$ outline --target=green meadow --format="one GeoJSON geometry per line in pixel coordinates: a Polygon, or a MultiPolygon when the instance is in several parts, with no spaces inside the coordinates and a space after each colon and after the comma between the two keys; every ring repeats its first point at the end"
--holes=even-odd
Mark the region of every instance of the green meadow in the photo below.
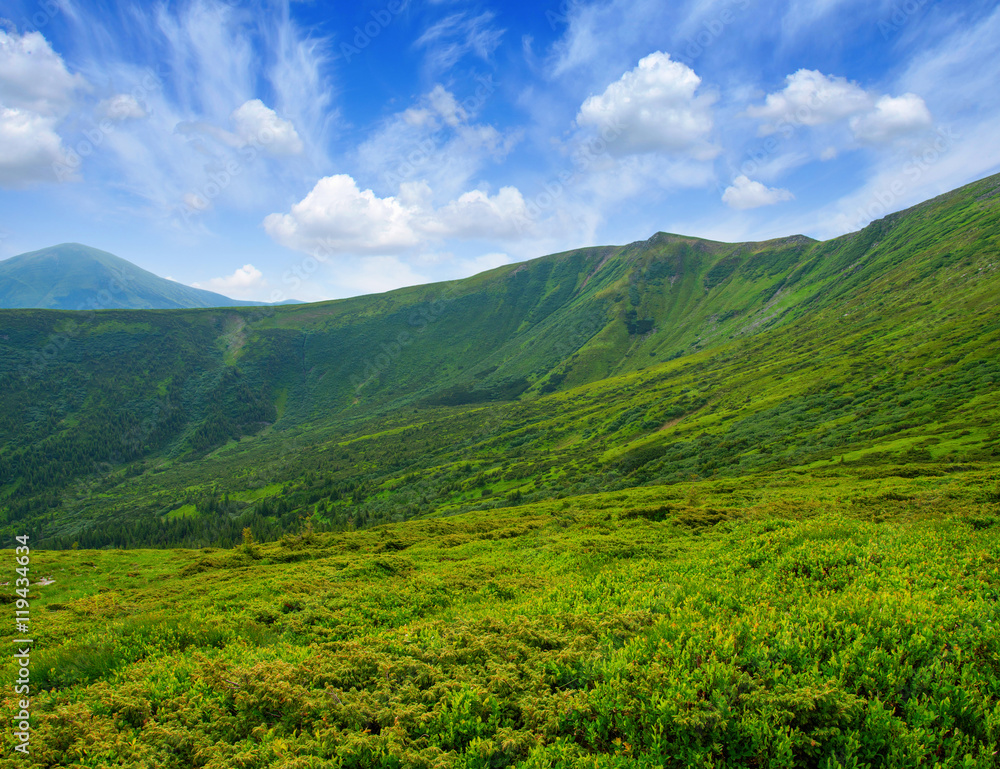
{"type": "Polygon", "coordinates": [[[599,494],[345,533],[302,532],[268,544],[247,543],[232,549],[47,551],[36,554],[31,568],[56,582],[34,589],[33,730],[30,766],[379,767],[727,767],[995,766],[1000,729],[1000,512],[995,471],[971,470],[944,476],[876,479],[780,472],[729,483],[707,482],[599,494]]]}

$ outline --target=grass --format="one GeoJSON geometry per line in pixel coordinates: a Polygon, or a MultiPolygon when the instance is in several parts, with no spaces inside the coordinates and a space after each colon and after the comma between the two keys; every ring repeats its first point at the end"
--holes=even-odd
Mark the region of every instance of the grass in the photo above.
{"type": "Polygon", "coordinates": [[[1000,505],[975,501],[997,484],[995,470],[974,470],[951,475],[870,479],[790,473],[615,492],[332,535],[304,532],[275,543],[226,550],[37,552],[32,567],[56,577],[31,603],[36,637],[33,751],[27,766],[424,766],[429,767],[542,766],[993,766],[1000,734],[998,595],[1000,588],[1000,505]]]}

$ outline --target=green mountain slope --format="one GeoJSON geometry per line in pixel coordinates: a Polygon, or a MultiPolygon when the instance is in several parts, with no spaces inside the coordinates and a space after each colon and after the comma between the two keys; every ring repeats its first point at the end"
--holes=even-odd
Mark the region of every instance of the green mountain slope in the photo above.
{"type": "Polygon", "coordinates": [[[742,478],[792,467],[811,473],[938,474],[996,460],[1000,372],[999,177],[992,177],[869,225],[864,231],[821,243],[799,236],[762,243],[725,244],[661,233],[645,242],[575,251],[499,268],[466,280],[340,301],[289,307],[146,312],[113,311],[82,315],[29,311],[0,312],[0,385],[5,393],[0,421],[0,498],[7,534],[27,528],[50,544],[231,543],[247,523],[265,538],[298,527],[303,516],[333,528],[499,507],[581,493],[702,478],[742,478]]]}
{"type": "Polygon", "coordinates": [[[0,308],[38,308],[89,311],[103,309],[164,309],[258,305],[262,303],[234,300],[217,293],[193,288],[162,278],[112,254],[75,243],[68,243],[0,260],[0,308]]]}

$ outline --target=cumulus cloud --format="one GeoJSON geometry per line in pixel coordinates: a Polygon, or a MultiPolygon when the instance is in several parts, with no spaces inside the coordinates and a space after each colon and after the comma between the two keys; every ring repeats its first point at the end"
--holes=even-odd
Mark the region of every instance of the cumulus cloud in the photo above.
{"type": "Polygon", "coordinates": [[[213,278],[203,283],[193,283],[192,287],[211,291],[238,299],[250,299],[261,294],[266,285],[263,273],[251,264],[247,264],[235,270],[231,275],[213,278]]]}
{"type": "Polygon", "coordinates": [[[280,118],[274,110],[269,108],[259,99],[251,99],[232,112],[231,119],[241,146],[262,146],[270,153],[276,155],[293,155],[303,152],[303,144],[294,126],[290,121],[280,118]]]}
{"type": "Polygon", "coordinates": [[[71,108],[76,91],[87,87],[83,78],[69,73],[62,60],[40,33],[32,32],[20,36],[0,30],[0,186],[19,187],[43,180],[55,180],[53,165],[63,159],[65,152],[55,127],[71,108]]]}
{"type": "Polygon", "coordinates": [[[886,143],[916,131],[929,128],[932,123],[932,117],[923,99],[912,93],[906,93],[899,97],[884,96],[880,98],[871,112],[852,118],[850,124],[855,136],[859,141],[871,144],[886,143]]]}
{"type": "Polygon", "coordinates": [[[235,130],[229,131],[207,122],[199,121],[182,121],[176,125],[175,130],[178,134],[192,136],[198,135],[211,137],[221,144],[235,148],[241,148],[250,146],[276,156],[300,154],[303,150],[303,144],[292,123],[278,116],[276,112],[267,106],[258,98],[247,101],[231,113],[229,120],[235,130]]]}
{"type": "Polygon", "coordinates": [[[768,121],[761,125],[759,133],[765,135],[787,130],[794,125],[816,126],[837,121],[870,109],[874,101],[871,95],[855,83],[850,82],[842,77],[832,77],[815,70],[801,69],[786,78],[786,85],[783,90],[768,95],[763,105],[748,107],[747,113],[750,117],[768,121]]]}
{"type": "Polygon", "coordinates": [[[744,175],[739,175],[723,193],[722,200],[731,207],[738,210],[752,209],[794,199],[793,194],[789,190],[778,188],[769,188],[757,181],[753,181],[744,175]]]}
{"type": "Polygon", "coordinates": [[[576,118],[578,125],[595,127],[615,137],[609,144],[609,151],[617,155],[657,152],[681,154],[704,160],[713,158],[719,151],[706,140],[713,124],[712,107],[715,96],[697,93],[701,80],[690,67],[670,59],[667,53],[655,52],[642,59],[634,69],[623,74],[619,80],[609,85],[602,94],[590,96],[582,105],[576,118]]]}
{"type": "MultiPolygon", "coordinates": [[[[802,69],[786,78],[786,87],[781,91],[767,95],[764,104],[749,107],[746,112],[748,116],[763,120],[759,130],[760,135],[768,135],[779,131],[787,135],[797,126],[817,126],[847,120],[855,139],[863,144],[884,144],[930,126],[932,122],[931,114],[922,98],[910,92],[898,97],[886,95],[880,96],[840,77],[828,76],[814,70],[802,69]]],[[[836,149],[827,147],[824,160],[835,156],[836,149]]]]}
{"type": "Polygon", "coordinates": [[[321,179],[303,200],[293,205],[288,214],[270,214],[264,221],[265,230],[276,242],[299,251],[324,254],[384,255],[404,252],[428,241],[442,239],[517,238],[528,219],[527,206],[520,192],[514,187],[502,187],[494,196],[480,190],[469,191],[443,206],[433,208],[431,187],[422,182],[403,183],[397,196],[379,197],[370,189],[360,190],[352,176],[341,174],[321,179]]]}
{"type": "Polygon", "coordinates": [[[87,88],[86,81],[79,75],[69,74],[60,56],[53,51],[48,42],[39,32],[30,32],[20,36],[0,30],[0,103],[9,108],[19,109],[45,116],[63,116],[69,111],[75,90],[87,88]]]}
{"type": "Polygon", "coordinates": [[[379,198],[370,189],[361,191],[352,176],[340,174],[320,179],[304,199],[293,205],[289,214],[270,214],[264,221],[265,230],[276,241],[291,248],[311,253],[317,250],[341,253],[372,254],[399,252],[416,245],[419,241],[413,227],[414,210],[393,197],[379,198]]]}
{"type": "Polygon", "coordinates": [[[429,232],[437,231],[444,237],[470,238],[491,237],[503,239],[518,237],[518,229],[528,218],[527,204],[518,188],[508,186],[502,188],[492,197],[478,189],[463,194],[457,199],[449,203],[430,216],[425,228],[429,232]]]}
{"type": "Polygon", "coordinates": [[[54,129],[55,119],[23,110],[0,107],[0,186],[19,187],[34,182],[54,179],[52,166],[63,158],[61,139],[54,129]]]}

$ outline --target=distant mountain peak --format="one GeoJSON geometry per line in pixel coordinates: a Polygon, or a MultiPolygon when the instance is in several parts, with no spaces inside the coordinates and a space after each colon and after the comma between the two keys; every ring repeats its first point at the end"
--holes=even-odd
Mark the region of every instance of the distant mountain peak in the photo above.
{"type": "Polygon", "coordinates": [[[76,242],[69,242],[15,256],[0,262],[0,308],[78,310],[119,309],[171,309],[244,306],[265,304],[261,302],[236,300],[217,293],[191,287],[156,275],[114,254],[76,242]]]}

